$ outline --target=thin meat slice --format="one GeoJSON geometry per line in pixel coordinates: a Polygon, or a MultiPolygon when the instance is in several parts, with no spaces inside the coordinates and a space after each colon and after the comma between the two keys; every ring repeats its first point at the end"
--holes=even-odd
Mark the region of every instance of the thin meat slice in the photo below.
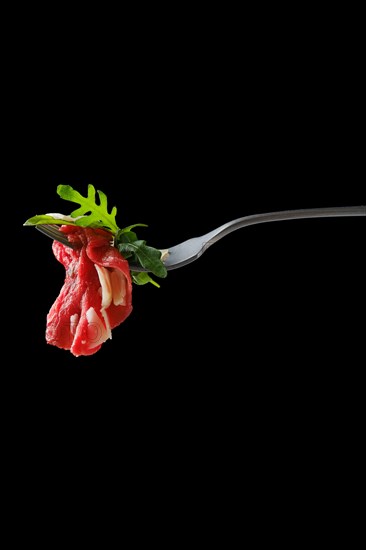
{"type": "Polygon", "coordinates": [[[53,241],[53,252],[58,261],[64,265],[66,271],[64,284],[47,317],[46,340],[49,344],[68,350],[75,356],[95,354],[111,335],[111,331],[128,317],[132,310],[132,282],[128,263],[111,243],[112,235],[106,231],[65,225],[61,227],[62,231],[68,234],[69,241],[74,243],[75,248],[66,247],[60,243],[53,241]]]}

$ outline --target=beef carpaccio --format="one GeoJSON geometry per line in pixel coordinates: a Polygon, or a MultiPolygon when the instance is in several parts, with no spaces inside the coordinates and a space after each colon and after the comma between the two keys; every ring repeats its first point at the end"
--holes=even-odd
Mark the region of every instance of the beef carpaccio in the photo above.
{"type": "Polygon", "coordinates": [[[62,225],[61,230],[67,234],[70,241],[76,248],[67,247],[56,241],[52,244],[55,257],[65,268],[66,272],[64,284],[56,300],[47,316],[46,341],[50,344],[70,351],[74,356],[91,355],[97,352],[105,341],[111,337],[111,331],[128,317],[132,310],[132,284],[129,265],[117,249],[111,245],[112,234],[104,230],[62,225]]]}

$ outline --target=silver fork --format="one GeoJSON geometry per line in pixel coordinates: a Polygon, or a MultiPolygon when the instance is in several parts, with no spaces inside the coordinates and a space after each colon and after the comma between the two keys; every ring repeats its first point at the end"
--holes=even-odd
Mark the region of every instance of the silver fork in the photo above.
{"type": "MultiPolygon", "coordinates": [[[[177,245],[161,250],[164,264],[168,270],[170,270],[182,267],[198,259],[208,248],[221,239],[232,232],[251,225],[268,222],[301,219],[333,217],[366,216],[366,206],[354,206],[350,207],[335,207],[300,209],[256,214],[247,216],[230,221],[202,236],[189,239],[177,245]]],[[[38,225],[37,229],[51,238],[60,242],[66,246],[73,248],[73,245],[67,240],[67,236],[58,229],[57,225],[38,225]]],[[[141,266],[129,264],[132,271],[148,271],[141,266]]]]}

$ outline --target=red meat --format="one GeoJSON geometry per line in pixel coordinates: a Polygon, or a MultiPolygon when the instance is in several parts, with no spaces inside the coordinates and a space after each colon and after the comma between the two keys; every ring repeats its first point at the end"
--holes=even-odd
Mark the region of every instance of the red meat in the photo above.
{"type": "Polygon", "coordinates": [[[60,243],[53,241],[53,252],[58,261],[64,265],[66,272],[64,284],[59,295],[50,310],[47,317],[46,340],[50,344],[69,351],[76,356],[91,355],[97,352],[105,341],[111,337],[111,330],[123,322],[132,311],[132,284],[129,265],[116,248],[111,245],[112,235],[106,231],[72,226],[62,226],[61,230],[68,234],[69,241],[74,243],[75,248],[66,247],[60,243]]]}

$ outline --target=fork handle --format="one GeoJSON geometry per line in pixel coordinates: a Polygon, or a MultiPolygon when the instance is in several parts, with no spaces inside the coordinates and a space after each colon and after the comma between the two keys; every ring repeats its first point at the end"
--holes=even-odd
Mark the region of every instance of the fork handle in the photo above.
{"type": "Polygon", "coordinates": [[[282,211],[277,212],[263,213],[247,216],[233,220],[208,233],[205,249],[216,242],[223,237],[236,230],[251,225],[261,223],[287,220],[316,218],[335,217],[362,216],[366,216],[366,206],[339,207],[314,208],[282,211]]]}

